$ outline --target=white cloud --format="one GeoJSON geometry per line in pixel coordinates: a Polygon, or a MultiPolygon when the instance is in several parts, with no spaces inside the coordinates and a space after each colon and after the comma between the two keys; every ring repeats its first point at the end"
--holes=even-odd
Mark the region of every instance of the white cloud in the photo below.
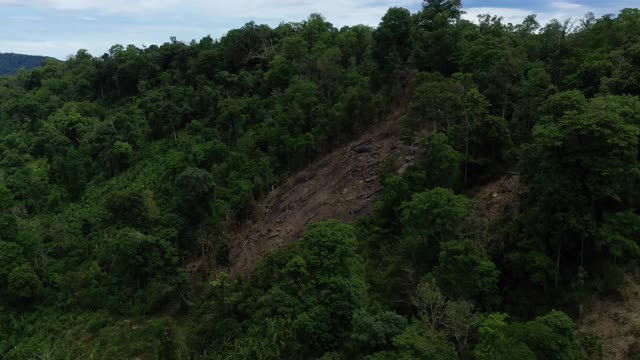
{"type": "Polygon", "coordinates": [[[551,7],[553,8],[566,10],[583,9],[584,5],[581,4],[562,1],[552,1],[551,3],[551,7]]]}
{"type": "Polygon", "coordinates": [[[207,27],[174,25],[136,24],[124,24],[115,26],[100,19],[101,21],[87,22],[85,26],[79,26],[84,31],[70,31],[64,34],[41,32],[30,35],[21,34],[20,39],[0,39],[0,52],[9,52],[38,55],[47,55],[62,59],[74,54],[80,49],[85,49],[95,56],[99,56],[105,53],[114,44],[128,45],[133,44],[140,47],[163,43],[169,40],[169,36],[176,35],[181,40],[188,41],[201,38],[209,33],[215,36],[222,35],[227,29],[215,26],[207,27]]]}
{"type": "Polygon", "coordinates": [[[107,13],[138,13],[161,10],[180,5],[181,1],[177,0],[25,0],[21,1],[15,0],[0,0],[0,5],[18,5],[42,8],[49,8],[61,10],[86,10],[97,11],[107,13]]]}
{"type": "Polygon", "coordinates": [[[0,5],[20,5],[38,8],[45,8],[69,11],[92,11],[97,13],[144,16],[158,13],[181,12],[190,12],[196,15],[206,15],[218,18],[235,19],[242,18],[261,19],[298,20],[313,12],[319,12],[328,17],[335,18],[340,22],[362,19],[359,23],[377,24],[380,18],[390,6],[402,6],[407,7],[419,5],[421,0],[327,0],[323,1],[311,0],[195,0],[48,0],[0,0],[0,5]]]}
{"type": "Polygon", "coordinates": [[[582,18],[587,12],[591,11],[598,15],[605,14],[599,9],[592,9],[582,5],[566,2],[556,2],[555,0],[550,8],[536,11],[531,9],[491,7],[477,7],[465,9],[466,13],[463,17],[468,20],[477,22],[477,16],[483,14],[487,14],[500,16],[504,18],[503,23],[519,24],[523,21],[525,17],[532,14],[536,14],[538,22],[543,26],[553,19],[563,20],[570,18],[576,20],[582,18]]]}
{"type": "MultiPolygon", "coordinates": [[[[0,20],[0,32],[5,34],[4,41],[0,41],[0,51],[8,50],[51,55],[62,58],[80,48],[88,49],[93,55],[99,55],[115,43],[132,44],[139,46],[165,42],[172,34],[183,41],[198,39],[209,34],[217,38],[230,29],[239,27],[249,21],[276,26],[281,22],[300,21],[312,13],[321,13],[336,27],[359,24],[376,26],[389,7],[396,6],[417,10],[423,0],[0,0],[0,12],[4,12],[3,6],[10,5],[13,17],[6,15],[7,22],[0,20]],[[29,19],[34,20],[27,26],[19,25],[29,19]],[[47,14],[41,21],[36,21],[37,15],[47,14]]],[[[463,8],[467,13],[464,18],[477,22],[477,15],[487,13],[504,17],[504,23],[519,23],[528,15],[536,13],[541,24],[546,24],[550,19],[581,18],[588,10],[600,15],[620,7],[620,1],[634,2],[639,0],[615,0],[615,6],[607,2],[606,9],[599,9],[579,4],[584,0],[528,0],[516,8],[504,7],[481,7],[463,8]]]]}
{"type": "Polygon", "coordinates": [[[472,8],[465,9],[466,13],[462,17],[470,21],[476,22],[478,15],[488,14],[500,16],[504,18],[504,23],[521,23],[526,16],[531,15],[534,11],[522,9],[514,8],[488,7],[476,7],[472,8]]]}
{"type": "Polygon", "coordinates": [[[84,43],[73,41],[55,41],[51,40],[39,41],[22,41],[0,40],[0,49],[7,49],[11,52],[24,54],[47,55],[55,55],[60,47],[80,49],[84,43]]]}
{"type": "MultiPolygon", "coordinates": [[[[4,38],[10,40],[21,40],[12,43],[0,42],[0,51],[8,49],[38,54],[46,54],[63,58],[81,48],[87,49],[94,55],[102,53],[115,43],[132,44],[139,46],[165,42],[173,35],[182,40],[200,39],[208,34],[218,38],[231,28],[238,28],[248,21],[275,26],[282,22],[303,21],[310,13],[321,13],[336,27],[359,24],[376,26],[389,7],[398,6],[416,9],[421,4],[421,0],[233,0],[32,0],[0,0],[0,13],[3,5],[21,5],[15,10],[26,15],[46,13],[51,19],[38,28],[30,27],[15,37],[4,38]]],[[[9,24],[4,28],[0,20],[0,31],[7,31],[9,24]]]]}

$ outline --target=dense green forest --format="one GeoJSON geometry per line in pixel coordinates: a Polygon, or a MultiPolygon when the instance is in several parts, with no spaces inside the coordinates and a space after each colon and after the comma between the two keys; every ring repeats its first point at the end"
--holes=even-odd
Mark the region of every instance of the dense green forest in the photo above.
{"type": "MultiPolygon", "coordinates": [[[[417,13],[391,7],[376,28],[358,25],[337,29],[317,13],[300,22],[271,27],[250,23],[217,39],[207,37],[187,44],[176,40],[143,48],[116,45],[99,58],[81,50],[64,62],[49,60],[41,67],[0,81],[0,359],[32,359],[603,359],[607,355],[597,335],[585,336],[575,331],[589,299],[616,295],[624,277],[636,276],[640,257],[640,143],[640,9],[624,9],[619,14],[539,24],[534,14],[520,24],[505,24],[500,17],[481,15],[476,23],[464,20],[458,0],[427,0],[417,13]],[[420,148],[415,162],[401,174],[389,169],[379,179],[385,189],[373,213],[352,225],[327,220],[310,225],[302,239],[264,258],[249,277],[229,277],[231,235],[252,214],[254,203],[310,162],[362,134],[400,110],[403,140],[420,148]],[[468,192],[508,173],[519,173],[525,188],[513,208],[495,221],[488,221],[468,192]],[[206,274],[192,272],[189,265],[204,258],[213,259],[206,274]]],[[[628,350],[629,358],[640,348],[639,336],[628,350]]]]}
{"type": "Polygon", "coordinates": [[[48,60],[49,58],[42,56],[38,56],[26,55],[10,53],[0,53],[0,76],[14,75],[17,74],[20,69],[24,69],[29,70],[42,66],[44,62],[48,60]]]}

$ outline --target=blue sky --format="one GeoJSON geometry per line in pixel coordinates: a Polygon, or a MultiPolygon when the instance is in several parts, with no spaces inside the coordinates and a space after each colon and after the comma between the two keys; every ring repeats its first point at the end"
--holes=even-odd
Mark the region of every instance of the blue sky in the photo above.
{"type": "MultiPolygon", "coordinates": [[[[101,55],[113,44],[133,44],[140,46],[166,42],[170,36],[175,36],[180,40],[188,41],[208,35],[219,37],[230,29],[239,27],[250,20],[274,26],[283,21],[300,21],[313,12],[319,12],[336,26],[362,24],[376,26],[388,7],[401,6],[416,11],[420,6],[421,0],[183,0],[0,0],[0,52],[11,52],[46,55],[63,59],[81,48],[89,50],[93,55],[101,55]]],[[[503,16],[507,22],[517,23],[528,14],[537,13],[540,21],[545,22],[553,18],[579,18],[591,10],[597,15],[616,12],[627,7],[640,7],[640,0],[567,0],[563,1],[541,0],[463,0],[466,18],[475,19],[478,14],[487,13],[503,16]]]]}

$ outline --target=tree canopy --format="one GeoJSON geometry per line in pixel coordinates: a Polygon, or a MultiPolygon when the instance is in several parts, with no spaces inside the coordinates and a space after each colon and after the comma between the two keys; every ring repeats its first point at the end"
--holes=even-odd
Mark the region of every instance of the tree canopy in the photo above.
{"type": "MultiPolygon", "coordinates": [[[[99,57],[82,49],[64,61],[47,60],[39,67],[0,78],[0,356],[7,360],[88,358],[112,359],[602,359],[604,337],[575,331],[593,299],[618,297],[636,276],[640,259],[640,9],[624,9],[618,14],[542,23],[532,14],[517,25],[484,13],[474,22],[466,20],[460,0],[427,0],[416,11],[391,7],[375,28],[362,25],[336,27],[319,14],[273,27],[251,22],[216,39],[209,36],[186,43],[175,39],[145,47],[115,45],[99,57]],[[357,169],[380,173],[362,182],[376,191],[346,224],[310,213],[300,240],[277,242],[272,249],[237,239],[238,230],[262,215],[270,220],[269,233],[286,233],[291,210],[281,203],[282,194],[300,185],[306,166],[338,149],[359,153],[357,169]],[[233,270],[246,246],[259,252],[254,272],[239,277],[233,270]],[[384,143],[353,144],[361,136],[385,139],[384,143]],[[377,159],[379,146],[401,155],[377,159]],[[269,217],[272,207],[282,205],[284,218],[269,217]]],[[[619,351],[621,357],[637,352],[637,342],[619,351]]],[[[344,196],[324,205],[355,200],[344,196]]]]}

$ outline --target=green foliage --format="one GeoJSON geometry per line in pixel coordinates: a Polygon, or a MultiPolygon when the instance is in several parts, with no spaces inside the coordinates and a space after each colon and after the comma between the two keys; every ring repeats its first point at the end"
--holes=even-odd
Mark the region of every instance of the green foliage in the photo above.
{"type": "Polygon", "coordinates": [[[506,314],[491,314],[481,323],[479,329],[480,341],[475,350],[476,357],[480,359],[507,359],[512,358],[535,359],[582,359],[582,353],[574,337],[574,325],[572,320],[562,312],[554,310],[527,323],[508,323],[506,314]]]}
{"type": "MultiPolygon", "coordinates": [[[[366,291],[362,259],[356,252],[356,241],[352,227],[333,221],[312,224],[307,230],[296,251],[288,251],[270,259],[272,262],[263,263],[254,276],[251,292],[255,293],[245,305],[251,315],[251,324],[263,327],[268,326],[269,321],[287,321],[286,329],[293,332],[285,347],[289,354],[299,350],[311,354],[321,354],[328,350],[333,349],[348,340],[351,333],[352,321],[358,324],[358,319],[352,320],[355,312],[364,305],[366,291]]],[[[237,340],[238,344],[250,340],[244,337],[237,340]]],[[[390,324],[385,326],[399,326],[396,319],[392,319],[396,325],[390,324]]]]}
{"type": "Polygon", "coordinates": [[[391,339],[399,335],[407,326],[407,319],[392,312],[386,312],[373,315],[362,309],[355,312],[352,319],[352,329],[351,339],[357,346],[369,350],[379,349],[387,347],[391,344],[391,339]]]}
{"type": "Polygon", "coordinates": [[[436,188],[426,192],[414,194],[411,200],[403,204],[401,220],[404,232],[403,245],[404,251],[414,264],[418,268],[425,272],[435,265],[441,243],[457,239],[457,230],[459,225],[468,215],[470,211],[470,203],[465,197],[454,194],[450,189],[436,188]]]}
{"type": "Polygon", "coordinates": [[[527,214],[538,221],[527,223],[529,235],[543,240],[546,248],[540,249],[551,257],[556,258],[555,281],[558,285],[561,268],[569,268],[575,280],[578,267],[584,267],[588,270],[595,271],[585,259],[592,254],[591,249],[599,247],[603,250],[607,241],[615,241],[617,246],[624,246],[623,238],[611,239],[611,232],[598,240],[594,235],[602,223],[605,213],[625,205],[624,200],[638,180],[638,137],[640,130],[635,123],[638,113],[637,100],[609,96],[590,100],[579,113],[572,104],[561,118],[537,126],[534,132],[534,141],[523,150],[523,178],[529,187],[531,204],[527,214]]]}
{"type": "Polygon", "coordinates": [[[451,360],[456,359],[456,354],[454,346],[442,338],[437,332],[425,328],[418,323],[414,323],[405,330],[404,332],[393,339],[393,343],[398,349],[397,358],[407,359],[416,358],[422,359],[445,360],[451,360]]]}
{"type": "MultiPolygon", "coordinates": [[[[439,171],[444,164],[452,167],[461,161],[465,160],[464,178],[466,184],[470,176],[469,165],[474,157],[482,157],[487,156],[483,148],[488,147],[494,151],[489,156],[495,156],[495,141],[487,131],[502,132],[498,135],[508,135],[502,141],[510,143],[507,127],[503,124],[502,129],[491,129],[492,126],[501,126],[496,123],[495,117],[488,117],[490,104],[485,96],[479,90],[473,82],[473,78],[465,74],[456,74],[452,79],[444,79],[440,75],[426,74],[423,83],[416,88],[416,93],[410,102],[410,114],[405,120],[405,126],[412,136],[418,130],[432,127],[434,131],[444,131],[450,139],[449,143],[461,144],[458,149],[444,150],[441,145],[448,143],[444,138],[433,135],[426,140],[427,158],[434,155],[428,152],[434,150],[440,152],[444,155],[437,156],[436,167],[439,171]],[[459,149],[464,153],[462,160],[451,157],[454,151],[459,149]],[[443,158],[448,153],[449,159],[443,158]]],[[[448,186],[458,178],[454,176],[451,180],[437,179],[443,182],[443,186],[448,186]]],[[[436,172],[440,176],[444,176],[436,172]]]]}
{"type": "Polygon", "coordinates": [[[478,147],[477,152],[479,157],[486,162],[499,162],[507,160],[507,155],[513,144],[508,123],[505,118],[497,116],[488,116],[481,121],[477,126],[475,133],[474,145],[478,147]]]}
{"type": "Polygon", "coordinates": [[[400,69],[408,61],[412,48],[411,40],[412,24],[411,13],[406,9],[395,7],[389,9],[382,19],[374,34],[376,47],[374,52],[376,61],[381,67],[384,73],[391,74],[393,70],[400,69]]]}
{"type": "Polygon", "coordinates": [[[4,183],[0,183],[0,209],[7,209],[14,205],[14,199],[13,195],[9,189],[8,189],[4,183]]]}
{"type": "Polygon", "coordinates": [[[565,113],[572,112],[581,112],[585,109],[587,102],[583,93],[577,90],[571,90],[551,96],[541,104],[540,109],[543,114],[559,121],[564,115],[565,113]]]}
{"type": "Polygon", "coordinates": [[[399,217],[400,208],[404,202],[410,199],[412,194],[409,183],[404,177],[395,175],[384,177],[383,184],[384,192],[381,200],[378,204],[378,210],[384,220],[392,220],[399,217]]]}
{"type": "Polygon", "coordinates": [[[24,263],[25,261],[22,251],[19,245],[10,242],[0,241],[0,281],[2,280],[6,281],[6,277],[16,268],[24,263]]]}
{"type": "Polygon", "coordinates": [[[114,222],[135,226],[138,225],[144,225],[149,219],[149,212],[145,202],[144,195],[138,192],[126,191],[116,191],[108,194],[105,198],[105,205],[111,216],[114,222]]]}
{"type": "Polygon", "coordinates": [[[353,231],[350,227],[333,222],[315,224],[307,230],[302,242],[302,257],[295,257],[285,268],[285,272],[297,282],[312,287],[307,291],[301,289],[303,293],[308,293],[306,312],[299,314],[294,323],[299,335],[305,342],[311,339],[320,346],[330,346],[340,339],[346,336],[352,314],[361,303],[363,299],[365,287],[362,278],[362,267],[360,258],[356,253],[356,246],[353,231]]]}
{"type": "Polygon", "coordinates": [[[113,176],[118,174],[125,170],[128,167],[132,157],[133,157],[133,149],[131,145],[127,143],[119,141],[116,141],[113,145],[109,152],[111,175],[113,176]]]}
{"type": "Polygon", "coordinates": [[[640,245],[638,242],[640,231],[640,216],[628,210],[627,211],[614,214],[606,217],[603,224],[598,230],[596,245],[601,251],[607,251],[610,256],[617,260],[626,260],[637,259],[640,255],[640,245]]]}
{"type": "Polygon", "coordinates": [[[180,210],[187,216],[196,218],[201,218],[209,212],[210,201],[209,197],[213,195],[214,189],[213,176],[205,170],[197,168],[188,168],[178,175],[175,181],[176,185],[176,195],[178,198],[180,210]]]}
{"type": "Polygon", "coordinates": [[[42,285],[38,277],[30,266],[24,264],[14,268],[7,276],[7,294],[12,302],[18,303],[27,302],[34,299],[37,295],[42,285]]]}
{"type": "Polygon", "coordinates": [[[0,353],[9,360],[40,358],[133,358],[298,359],[302,358],[443,359],[463,358],[494,359],[580,359],[573,321],[554,307],[578,314],[593,290],[614,289],[625,271],[634,271],[640,251],[638,242],[640,103],[640,12],[633,8],[599,18],[588,14],[576,28],[568,20],[539,24],[534,14],[519,24],[504,23],[503,18],[482,14],[475,23],[462,19],[461,1],[427,0],[416,13],[403,8],[389,8],[376,29],[360,25],[336,28],[319,14],[273,28],[251,22],[222,36],[184,43],[176,40],[143,48],[115,45],[99,58],[81,50],[64,62],[49,60],[36,69],[0,79],[0,353]],[[357,229],[332,221],[311,225],[301,241],[267,256],[248,279],[235,278],[236,255],[246,246],[262,249],[262,243],[238,245],[233,233],[264,209],[257,203],[290,175],[325,154],[370,131],[369,127],[390,116],[403,128],[373,133],[383,138],[384,153],[402,154],[402,175],[384,171],[381,197],[373,216],[360,221],[357,229]],[[386,143],[399,130],[405,145],[386,143]]]}
{"type": "Polygon", "coordinates": [[[18,230],[17,223],[15,216],[8,214],[0,214],[0,241],[12,242],[16,240],[18,230]]]}
{"type": "Polygon", "coordinates": [[[457,224],[469,214],[470,208],[470,204],[468,200],[462,196],[454,194],[451,190],[442,188],[435,188],[435,189],[420,193],[414,194],[411,201],[407,202],[403,207],[402,221],[406,232],[409,236],[421,238],[427,241],[432,239],[436,241],[441,242],[454,238],[457,224]]]}
{"type": "Polygon", "coordinates": [[[113,318],[102,312],[78,314],[73,317],[53,312],[40,313],[40,317],[29,317],[29,326],[15,327],[15,331],[28,339],[20,343],[12,344],[10,336],[0,341],[0,346],[6,359],[13,360],[35,358],[46,358],[61,359],[91,356],[96,359],[119,359],[140,356],[159,359],[176,359],[178,355],[177,346],[175,339],[175,324],[170,318],[151,318],[144,320],[124,320],[113,318]],[[79,337],[84,340],[78,342],[79,337]],[[9,348],[1,348],[5,345],[9,348]]]}
{"type": "Polygon", "coordinates": [[[436,133],[426,137],[422,143],[423,153],[420,162],[416,167],[409,169],[406,177],[414,190],[428,190],[435,187],[454,188],[458,183],[461,173],[461,166],[465,157],[449,145],[449,140],[444,134],[436,133]]]}
{"type": "Polygon", "coordinates": [[[479,342],[474,351],[475,357],[480,360],[497,359],[495,360],[520,359],[536,359],[536,355],[530,350],[526,344],[513,337],[508,331],[507,314],[491,313],[480,324],[478,330],[479,338],[479,342]]]}
{"type": "Polygon", "coordinates": [[[177,272],[178,260],[175,249],[167,240],[150,235],[145,235],[132,229],[127,228],[118,232],[114,238],[106,240],[100,250],[100,260],[109,270],[115,280],[125,286],[143,288],[155,280],[161,280],[167,284],[177,280],[177,272]]]}
{"type": "Polygon", "coordinates": [[[513,331],[516,337],[526,344],[536,354],[537,358],[554,359],[581,359],[582,355],[576,340],[574,338],[574,323],[567,315],[560,311],[553,310],[547,314],[539,317],[522,325],[514,324],[513,331]]]}
{"type": "Polygon", "coordinates": [[[495,265],[488,257],[484,251],[468,240],[447,242],[442,244],[437,266],[434,269],[434,274],[441,289],[449,296],[454,298],[473,299],[487,305],[495,304],[499,301],[497,297],[499,273],[495,265]]]}
{"type": "Polygon", "coordinates": [[[436,71],[445,74],[450,74],[455,72],[455,63],[453,60],[453,55],[458,50],[460,31],[456,24],[460,23],[461,9],[461,2],[458,0],[429,0],[423,2],[423,10],[414,16],[417,25],[412,34],[412,38],[414,45],[412,54],[417,67],[421,70],[436,71]]]}
{"type": "Polygon", "coordinates": [[[418,87],[410,105],[411,111],[420,124],[415,128],[424,127],[429,124],[435,129],[442,128],[449,129],[462,119],[463,115],[463,98],[465,91],[463,85],[457,82],[448,80],[441,80],[439,81],[428,81],[418,87]]]}

